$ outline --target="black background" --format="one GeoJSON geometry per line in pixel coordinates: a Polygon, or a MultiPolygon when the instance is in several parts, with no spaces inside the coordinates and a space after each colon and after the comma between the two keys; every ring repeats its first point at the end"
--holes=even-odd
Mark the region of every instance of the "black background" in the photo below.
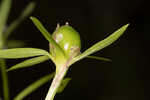
{"type": "MultiPolygon", "coordinates": [[[[97,42],[103,39],[116,30],[125,24],[130,23],[130,26],[121,38],[111,45],[93,55],[107,57],[113,60],[110,64],[110,62],[98,61],[89,59],[85,59],[71,66],[67,76],[73,78],[69,84],[65,89],[63,93],[57,94],[55,100],[150,100],[149,91],[150,87],[149,86],[150,82],[149,77],[149,55],[150,29],[149,31],[150,23],[150,18],[149,5],[148,1],[140,0],[35,0],[36,4],[36,8],[31,15],[37,17],[52,34],[58,22],[62,25],[67,21],[72,26],[80,33],[82,40],[82,52],[97,42]]],[[[10,86],[11,98],[12,98],[23,89],[31,83],[43,76],[55,70],[54,64],[50,60],[41,64],[33,66],[34,67],[9,72],[9,82],[10,86]]],[[[47,41],[35,27],[29,18],[22,22],[9,38],[9,39],[13,39],[22,40],[26,43],[26,47],[32,47],[39,48],[47,50],[49,49],[47,41]]],[[[10,15],[8,20],[8,24],[18,17],[23,9],[31,0],[11,0],[13,1],[10,15]]],[[[25,98],[24,100],[44,100],[49,87],[51,83],[48,83],[43,86],[25,98]]],[[[7,60],[7,62],[9,67],[23,60],[7,60]]]]}

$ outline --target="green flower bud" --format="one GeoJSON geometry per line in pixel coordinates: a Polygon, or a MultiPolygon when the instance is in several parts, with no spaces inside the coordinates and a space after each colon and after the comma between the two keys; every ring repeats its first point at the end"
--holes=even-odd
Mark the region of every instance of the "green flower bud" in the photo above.
{"type": "Polygon", "coordinates": [[[52,35],[52,36],[56,42],[57,43],[58,43],[60,47],[64,50],[65,53],[68,58],[72,58],[76,56],[80,53],[81,45],[80,35],[79,34],[75,29],[68,25],[68,23],[65,23],[67,24],[60,27],[59,24],[58,24],[56,29],[52,35]]]}

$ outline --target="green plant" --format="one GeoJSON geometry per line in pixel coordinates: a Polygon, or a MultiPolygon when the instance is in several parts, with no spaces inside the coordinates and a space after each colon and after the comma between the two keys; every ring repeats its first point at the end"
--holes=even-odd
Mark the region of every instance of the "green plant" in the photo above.
{"type": "MultiPolygon", "coordinates": [[[[57,92],[61,92],[69,81],[71,79],[69,78],[65,78],[64,80],[64,77],[70,66],[76,62],[86,57],[89,58],[101,60],[110,61],[109,59],[101,57],[89,56],[90,55],[106,47],[111,44],[119,38],[124,32],[128,26],[128,24],[123,26],[105,39],[95,44],[91,47],[83,52],[84,53],[79,52],[81,47],[80,44],[80,37],[78,33],[70,26],[68,24],[63,26],[57,27],[53,34],[52,35],[47,31],[39,20],[34,17],[30,17],[33,22],[35,25],[43,35],[50,44],[50,50],[49,52],[45,50],[36,48],[16,48],[12,49],[0,50],[0,58],[11,59],[21,58],[34,57],[24,61],[18,64],[13,66],[9,69],[7,71],[28,67],[36,64],[40,63],[49,59],[51,59],[56,66],[56,70],[55,75],[46,97],[45,100],[53,100],[53,99],[57,92]],[[63,47],[67,44],[65,43],[70,43],[69,47],[68,48],[70,49],[66,49],[63,47]],[[74,37],[75,35],[75,40],[73,43],[72,41],[74,37]],[[59,35],[61,34],[62,36],[59,35]]],[[[24,91],[19,94],[13,99],[15,100],[19,100],[23,98],[32,91],[36,88],[45,83],[50,80],[50,78],[44,81],[41,79],[37,82],[35,83],[31,85],[34,86],[36,87],[34,88],[33,88],[30,86],[24,91]],[[36,84],[36,83],[40,83],[41,84],[36,84]],[[34,84],[35,84],[37,85],[35,86],[34,84]]]]}
{"type": "MultiPolygon", "coordinates": [[[[9,25],[5,24],[7,23],[8,16],[10,11],[11,5],[11,1],[13,0],[1,0],[0,9],[0,50],[5,49],[3,48],[19,47],[24,45],[24,43],[22,41],[18,40],[9,40],[8,38],[11,34],[23,20],[29,16],[29,15],[33,10],[35,6],[35,3],[33,2],[30,3],[24,10],[19,17],[15,20],[9,25]]],[[[9,94],[8,80],[7,75],[6,69],[7,67],[4,59],[0,59],[0,69],[3,82],[2,85],[3,83],[3,92],[4,100],[8,100],[10,99],[9,94]]]]}

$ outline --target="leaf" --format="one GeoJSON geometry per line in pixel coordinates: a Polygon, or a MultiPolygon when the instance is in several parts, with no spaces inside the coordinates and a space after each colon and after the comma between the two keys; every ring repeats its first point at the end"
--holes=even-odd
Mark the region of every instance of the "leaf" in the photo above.
{"type": "MultiPolygon", "coordinates": [[[[13,0],[3,0],[1,1],[0,10],[0,36],[2,33],[4,28],[7,20],[10,9],[11,5],[11,1],[13,0]]],[[[1,39],[1,36],[0,37],[1,39]]]]}
{"type": "Polygon", "coordinates": [[[27,5],[27,6],[18,18],[10,24],[5,33],[3,39],[4,37],[5,42],[6,41],[8,37],[12,32],[13,31],[14,31],[21,22],[26,18],[28,18],[26,17],[30,15],[28,14],[32,14],[31,13],[35,7],[35,3],[33,2],[32,2],[27,5]]]}
{"type": "Polygon", "coordinates": [[[0,50],[0,58],[8,58],[12,59],[17,58],[23,58],[36,56],[45,55],[50,56],[48,52],[42,49],[32,48],[17,48],[13,49],[10,49],[0,50]]]}
{"type": "Polygon", "coordinates": [[[25,44],[26,43],[20,40],[10,40],[8,41],[7,42],[7,47],[5,48],[9,47],[7,48],[12,48],[23,47],[25,44]]]}
{"type": "Polygon", "coordinates": [[[30,16],[30,18],[34,24],[39,30],[46,39],[51,43],[51,42],[55,42],[56,41],[52,40],[52,38],[50,34],[44,27],[40,21],[36,18],[32,16],[31,18],[30,16]]]}
{"type": "Polygon", "coordinates": [[[106,47],[116,41],[124,32],[127,28],[129,24],[123,26],[122,27],[109,36],[103,40],[95,44],[91,47],[82,53],[78,56],[74,58],[70,64],[70,65],[76,62],[77,61],[78,61],[88,56],[89,55],[94,53],[106,47]]]}
{"type": "Polygon", "coordinates": [[[30,17],[30,18],[34,24],[39,30],[46,39],[51,43],[55,45],[57,45],[57,44],[53,39],[49,32],[45,29],[41,22],[36,18],[34,17],[30,17]]]}
{"type": "Polygon", "coordinates": [[[95,56],[87,56],[86,58],[94,59],[98,60],[103,61],[111,62],[111,60],[107,58],[95,56]]]}
{"type": "Polygon", "coordinates": [[[57,93],[61,93],[65,88],[69,82],[70,82],[71,78],[66,78],[64,79],[63,79],[57,91],[57,93]]]}
{"type": "Polygon", "coordinates": [[[52,73],[43,77],[31,84],[26,88],[19,93],[13,100],[21,100],[26,97],[26,96],[30,94],[40,87],[41,86],[48,82],[54,77],[54,73],[52,73]]]}
{"type": "Polygon", "coordinates": [[[30,2],[21,14],[19,18],[23,20],[24,19],[28,16],[29,16],[29,13],[30,15],[33,10],[34,10],[35,6],[35,2],[30,2]]]}
{"type": "Polygon", "coordinates": [[[49,57],[47,56],[39,56],[41,57],[37,57],[26,60],[20,63],[15,65],[8,69],[6,70],[9,71],[16,70],[17,69],[29,67],[43,62],[49,59],[49,57]]]}
{"type": "Polygon", "coordinates": [[[30,18],[34,24],[39,30],[46,39],[55,47],[58,52],[59,50],[59,54],[60,52],[63,53],[64,56],[66,54],[64,52],[61,48],[55,41],[50,34],[44,27],[40,21],[36,18],[34,17],[30,17],[30,18]]]}

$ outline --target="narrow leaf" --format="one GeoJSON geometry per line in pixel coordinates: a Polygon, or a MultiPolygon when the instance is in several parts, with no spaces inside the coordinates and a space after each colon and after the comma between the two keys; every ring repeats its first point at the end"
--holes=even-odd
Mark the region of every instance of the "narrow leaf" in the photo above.
{"type": "Polygon", "coordinates": [[[97,60],[104,61],[111,62],[111,59],[102,57],[94,56],[87,56],[86,58],[94,59],[97,60]]]}
{"type": "Polygon", "coordinates": [[[34,9],[35,7],[35,2],[30,2],[26,7],[22,13],[21,14],[19,18],[23,20],[24,19],[30,15],[34,9]]]}
{"type": "Polygon", "coordinates": [[[84,58],[89,55],[94,53],[106,47],[116,41],[124,32],[127,28],[129,24],[128,24],[126,25],[125,25],[116,31],[105,39],[97,43],[88,49],[84,52],[78,56],[74,58],[70,64],[70,65],[77,61],[78,61],[84,58]]]}
{"type": "Polygon", "coordinates": [[[32,2],[27,5],[27,6],[18,18],[9,25],[4,35],[4,40],[7,40],[8,36],[13,32],[11,31],[14,31],[17,27],[23,20],[29,16],[35,7],[35,3],[33,2],[32,2]]]}
{"type": "Polygon", "coordinates": [[[54,77],[54,73],[49,74],[51,75],[47,75],[41,78],[30,85],[19,93],[14,99],[15,100],[21,100],[26,97],[26,96],[30,94],[40,87],[41,86],[48,82],[54,77]]]}
{"type": "Polygon", "coordinates": [[[60,52],[64,54],[64,52],[60,47],[55,41],[50,34],[44,27],[42,24],[38,19],[34,17],[30,17],[30,18],[34,24],[39,30],[42,34],[54,47],[60,52]]]}
{"type": "MultiPolygon", "coordinates": [[[[1,1],[0,10],[0,33],[1,35],[3,31],[6,24],[6,23],[10,9],[11,5],[11,1],[13,0],[3,0],[1,1]]],[[[1,36],[0,35],[0,37],[1,37],[1,36]]]]}
{"type": "Polygon", "coordinates": [[[41,57],[37,57],[26,60],[20,63],[13,66],[6,71],[8,71],[17,70],[15,69],[25,68],[38,64],[43,62],[49,59],[49,57],[47,56],[39,56],[41,57]]]}
{"type": "Polygon", "coordinates": [[[10,49],[0,50],[0,58],[8,58],[12,59],[17,58],[23,58],[36,56],[45,55],[49,56],[49,53],[46,51],[42,49],[32,48],[16,48],[14,49],[10,49]]]}
{"type": "Polygon", "coordinates": [[[57,93],[61,93],[65,88],[69,82],[70,82],[71,78],[66,78],[62,80],[61,84],[58,89],[57,92],[57,93]]]}
{"type": "Polygon", "coordinates": [[[34,17],[30,17],[30,18],[34,24],[39,30],[42,34],[49,42],[57,45],[56,43],[52,38],[50,34],[44,27],[40,21],[36,18],[34,17]]]}
{"type": "Polygon", "coordinates": [[[25,46],[25,42],[24,42],[20,40],[7,40],[7,47],[5,48],[9,47],[7,48],[17,48],[25,46]]]}

